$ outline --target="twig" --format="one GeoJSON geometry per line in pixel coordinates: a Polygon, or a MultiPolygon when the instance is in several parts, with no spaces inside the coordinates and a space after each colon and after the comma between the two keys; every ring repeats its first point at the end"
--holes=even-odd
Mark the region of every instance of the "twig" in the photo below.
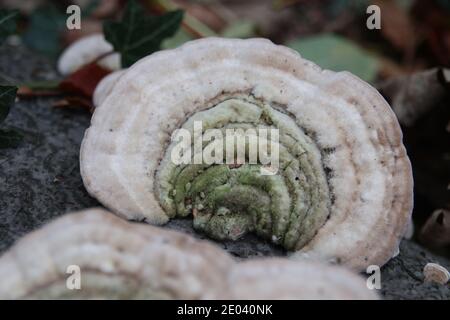
{"type": "MultiPolygon", "coordinates": [[[[198,38],[206,37],[217,36],[217,35],[213,30],[196,18],[190,14],[186,12],[182,23],[182,27],[189,33],[195,37],[198,38]]],[[[180,8],[170,0],[157,0],[152,2],[152,6],[153,5],[162,12],[165,12],[178,9],[180,8]]]]}
{"type": "Polygon", "coordinates": [[[19,88],[17,92],[17,96],[21,98],[25,98],[42,97],[57,96],[62,94],[63,93],[59,90],[41,90],[33,91],[31,88],[23,86],[19,88]]]}

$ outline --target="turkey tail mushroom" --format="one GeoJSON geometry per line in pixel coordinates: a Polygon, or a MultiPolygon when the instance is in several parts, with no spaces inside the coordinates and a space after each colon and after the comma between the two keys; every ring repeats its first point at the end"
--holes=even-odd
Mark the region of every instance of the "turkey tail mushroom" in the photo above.
{"type": "Polygon", "coordinates": [[[277,259],[260,259],[254,262],[237,263],[224,251],[205,241],[197,240],[188,235],[144,224],[129,223],[102,209],[92,209],[67,215],[22,238],[0,258],[0,299],[253,299],[257,298],[274,299],[373,299],[378,297],[367,288],[364,281],[354,274],[341,268],[309,262],[282,261],[277,259]],[[68,286],[72,276],[66,272],[73,266],[78,267],[80,284],[77,290],[68,286]]]}
{"type": "Polygon", "coordinates": [[[225,286],[225,280],[217,273],[226,273],[233,263],[232,259],[220,249],[205,242],[201,242],[183,234],[146,225],[127,222],[102,209],[92,209],[64,216],[23,238],[0,258],[0,299],[28,299],[55,298],[60,299],[73,298],[94,299],[101,298],[124,299],[215,299],[217,292],[216,287],[225,286]],[[66,273],[68,266],[79,266],[81,283],[80,290],[69,290],[65,283],[70,275],[66,273]]]}
{"type": "MultiPolygon", "coordinates": [[[[123,73],[95,112],[81,147],[81,173],[88,192],[117,214],[128,219],[143,219],[152,224],[160,225],[175,217],[193,216],[195,228],[217,239],[235,239],[251,231],[293,252],[292,258],[309,255],[339,262],[360,271],[373,264],[382,265],[394,255],[407,225],[413,206],[411,166],[402,142],[402,135],[397,119],[387,103],[375,89],[350,73],[323,70],[294,51],[264,39],[239,40],[235,39],[205,38],[187,43],[177,49],[161,51],[140,60],[123,73]],[[273,175],[263,175],[264,163],[238,165],[216,164],[175,164],[170,157],[177,144],[171,138],[176,129],[185,129],[192,135],[196,121],[203,123],[202,132],[211,129],[221,132],[231,129],[278,129],[279,139],[257,137],[279,150],[279,170],[273,175]]],[[[205,150],[214,143],[203,140],[205,150]]],[[[250,139],[245,148],[249,148],[255,143],[250,139]]]]}

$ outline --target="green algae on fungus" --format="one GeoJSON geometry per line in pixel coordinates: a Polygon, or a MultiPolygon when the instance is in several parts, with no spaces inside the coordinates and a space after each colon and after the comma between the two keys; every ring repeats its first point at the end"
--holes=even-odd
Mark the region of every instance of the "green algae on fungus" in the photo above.
{"type": "MultiPolygon", "coordinates": [[[[402,142],[402,133],[394,113],[380,94],[368,84],[347,72],[334,72],[321,69],[292,50],[263,39],[237,39],[207,38],[189,42],[176,49],[158,52],[140,60],[107,84],[99,86],[102,95],[81,145],[80,166],[84,184],[89,193],[117,214],[125,218],[161,225],[174,218],[185,217],[193,220],[194,228],[216,239],[236,239],[250,232],[292,251],[291,258],[310,257],[339,262],[360,271],[372,264],[383,265],[395,254],[410,217],[413,203],[411,166],[402,142]],[[246,163],[192,162],[172,162],[171,153],[180,145],[170,139],[177,130],[193,131],[197,121],[202,123],[202,132],[215,131],[214,140],[196,137],[188,143],[192,154],[185,153],[186,157],[203,159],[202,151],[211,152],[226,143],[226,130],[235,130],[237,139],[245,139],[246,163]],[[276,171],[261,159],[253,163],[250,156],[256,136],[266,146],[278,151],[278,166],[276,171]],[[279,134],[263,136],[264,129],[279,134]]],[[[218,158],[227,156],[219,152],[218,158]]]]}
{"type": "MultiPolygon", "coordinates": [[[[261,164],[246,164],[236,167],[225,164],[198,165],[194,164],[175,165],[171,157],[175,142],[169,145],[157,173],[157,187],[160,197],[160,203],[171,217],[191,215],[194,211],[194,228],[218,240],[232,239],[236,240],[247,232],[254,232],[258,235],[290,250],[294,250],[301,247],[310,240],[325,221],[329,213],[330,201],[329,190],[321,159],[321,154],[310,139],[289,115],[283,113],[270,105],[257,100],[250,96],[242,95],[226,96],[219,102],[207,109],[194,114],[181,126],[194,136],[194,123],[202,121],[204,131],[211,129],[226,130],[226,129],[275,128],[279,129],[279,172],[274,176],[261,174],[261,164]],[[225,208],[228,214],[220,214],[225,208]]],[[[203,151],[212,141],[203,141],[203,151]]],[[[246,143],[257,143],[256,139],[246,143]]]]}

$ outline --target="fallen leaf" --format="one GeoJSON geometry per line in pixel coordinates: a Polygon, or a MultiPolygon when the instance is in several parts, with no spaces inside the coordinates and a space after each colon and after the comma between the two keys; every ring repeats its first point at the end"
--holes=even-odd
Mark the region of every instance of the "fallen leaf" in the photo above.
{"type": "Polygon", "coordinates": [[[444,247],[450,245],[450,211],[443,209],[438,209],[433,212],[424,225],[420,231],[419,238],[422,243],[428,247],[444,247]]]}
{"type": "Polygon", "coordinates": [[[338,71],[349,71],[366,81],[373,81],[376,77],[379,65],[378,60],[373,56],[363,49],[359,47],[351,41],[338,35],[330,34],[320,34],[320,35],[299,39],[291,42],[286,45],[299,52],[304,58],[312,61],[323,68],[338,71]]]}
{"type": "Polygon", "coordinates": [[[95,63],[91,63],[84,66],[76,71],[70,75],[60,83],[59,87],[62,91],[72,93],[79,94],[86,97],[91,98],[97,85],[100,81],[102,79],[112,71],[103,68],[95,63]]]}
{"type": "Polygon", "coordinates": [[[16,19],[18,15],[19,11],[17,10],[10,10],[0,9],[0,45],[9,35],[13,34],[16,30],[16,19]]]}
{"type": "Polygon", "coordinates": [[[405,76],[388,79],[377,86],[380,91],[389,102],[397,117],[402,125],[409,127],[413,126],[418,119],[433,108],[439,105],[439,101],[443,99],[448,89],[450,80],[446,80],[445,76],[449,70],[444,68],[436,68],[405,76]]]}
{"type": "Polygon", "coordinates": [[[414,50],[416,41],[416,33],[414,25],[407,11],[401,7],[394,1],[379,0],[374,2],[374,4],[379,6],[381,11],[381,34],[397,49],[409,55],[414,50]]]}
{"type": "Polygon", "coordinates": [[[102,32],[102,25],[101,21],[94,19],[83,19],[81,23],[83,28],[79,29],[71,29],[73,30],[65,29],[62,36],[63,42],[65,46],[69,45],[77,40],[89,35],[100,33],[102,32]]]}
{"type": "Polygon", "coordinates": [[[450,13],[445,5],[445,1],[449,0],[445,0],[437,2],[429,1],[416,1],[413,11],[417,19],[420,23],[418,27],[421,32],[424,36],[428,47],[432,54],[440,65],[450,66],[450,13]]]}
{"type": "Polygon", "coordinates": [[[121,22],[114,22],[108,21],[104,23],[103,28],[106,40],[110,42],[113,46],[115,51],[120,53],[123,67],[128,67],[141,58],[161,49],[161,41],[167,38],[173,36],[179,28],[183,18],[183,11],[179,10],[168,12],[160,16],[151,16],[146,14],[144,10],[135,0],[128,2],[121,22]]]}
{"type": "Polygon", "coordinates": [[[26,45],[31,48],[50,57],[54,58],[57,56],[61,49],[60,37],[62,32],[66,26],[66,15],[61,12],[54,6],[49,5],[47,6],[41,7],[34,11],[31,16],[29,25],[23,37],[23,39],[26,45]]]}
{"type": "Polygon", "coordinates": [[[439,208],[448,208],[450,191],[448,187],[450,179],[450,134],[446,130],[450,117],[448,81],[443,68],[435,68],[411,75],[385,81],[377,87],[391,105],[402,125],[403,141],[407,150],[412,165],[414,177],[414,186],[415,206],[413,217],[419,229],[434,209],[439,208]]]}
{"type": "Polygon", "coordinates": [[[102,19],[108,17],[112,15],[120,9],[120,0],[100,0],[98,5],[97,6],[92,12],[91,16],[98,19],[102,19]]]}

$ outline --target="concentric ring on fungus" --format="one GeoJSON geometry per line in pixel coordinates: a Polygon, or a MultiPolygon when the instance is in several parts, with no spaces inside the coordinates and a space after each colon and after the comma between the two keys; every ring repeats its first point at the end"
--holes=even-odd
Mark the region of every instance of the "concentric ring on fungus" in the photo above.
{"type": "Polygon", "coordinates": [[[194,227],[217,239],[235,239],[249,231],[295,252],[292,257],[307,255],[340,262],[358,270],[372,264],[382,265],[394,255],[404,231],[412,209],[412,179],[410,163],[403,145],[401,130],[394,114],[387,103],[375,89],[350,73],[322,70],[292,50],[263,39],[246,40],[207,38],[190,42],[177,49],[158,52],[139,61],[123,73],[95,112],[81,148],[81,172],[87,190],[106,206],[127,219],[143,219],[153,224],[165,224],[170,218],[194,215],[194,227]],[[260,175],[260,164],[228,165],[175,165],[170,158],[172,148],[171,137],[174,130],[182,127],[192,131],[193,121],[202,120],[203,129],[252,128],[278,128],[279,134],[280,168],[275,176],[260,175]]]}
{"type": "Polygon", "coordinates": [[[365,279],[342,267],[329,265],[315,261],[292,261],[280,258],[262,258],[238,262],[223,250],[207,241],[199,240],[183,233],[136,223],[127,223],[104,209],[93,208],[82,211],[64,215],[25,236],[0,256],[0,299],[216,299],[348,299],[377,299],[377,293],[367,288],[365,279]],[[73,266],[78,268],[78,273],[74,272],[73,266]]]}

